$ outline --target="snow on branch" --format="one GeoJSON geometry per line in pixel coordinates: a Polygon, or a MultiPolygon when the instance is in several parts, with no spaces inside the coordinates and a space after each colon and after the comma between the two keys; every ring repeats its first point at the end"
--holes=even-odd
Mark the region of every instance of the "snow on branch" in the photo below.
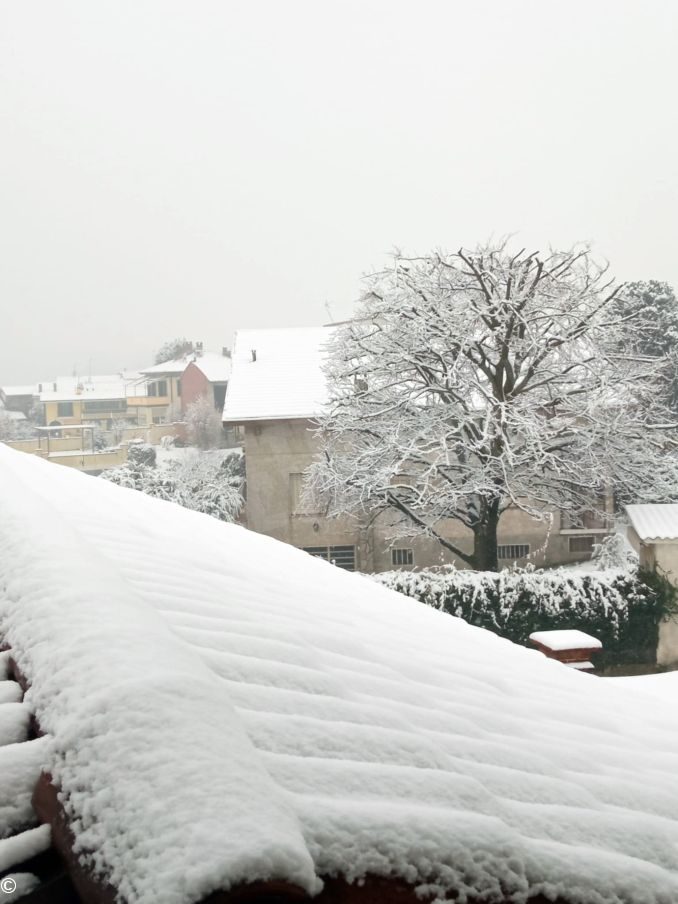
{"type": "Polygon", "coordinates": [[[331,515],[352,514],[371,519],[379,512],[391,512],[394,535],[428,534],[446,545],[444,521],[455,518],[473,531],[474,552],[456,554],[474,568],[496,570],[497,527],[503,512],[512,506],[545,523],[558,508],[573,518],[593,509],[603,509],[611,487],[624,498],[668,501],[678,497],[678,464],[673,449],[676,420],[665,403],[666,355],[619,354],[632,323],[646,312],[640,301],[619,316],[623,291],[586,247],[546,254],[512,252],[506,242],[494,242],[469,250],[410,258],[396,254],[389,268],[369,278],[355,319],[334,334],[326,368],[332,405],[317,427],[322,451],[308,473],[309,494],[324,501],[331,515]]]}

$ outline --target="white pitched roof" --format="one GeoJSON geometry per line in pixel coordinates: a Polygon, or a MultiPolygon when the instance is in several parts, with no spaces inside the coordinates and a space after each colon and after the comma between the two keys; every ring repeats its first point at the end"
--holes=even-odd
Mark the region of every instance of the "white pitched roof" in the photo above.
{"type": "Polygon", "coordinates": [[[189,364],[193,363],[200,368],[210,382],[227,382],[231,372],[231,362],[229,358],[217,352],[205,351],[201,352],[195,351],[182,357],[145,368],[141,371],[144,375],[151,376],[171,375],[180,376],[189,364]]]}
{"type": "Polygon", "coordinates": [[[14,386],[2,385],[0,388],[4,394],[8,397],[37,395],[38,391],[37,384],[30,385],[20,385],[14,386]]]}
{"type": "Polygon", "coordinates": [[[678,540],[678,504],[634,504],[625,506],[633,527],[641,541],[662,540],[678,540]]]}
{"type": "Polygon", "coordinates": [[[325,354],[325,346],[332,334],[333,327],[311,327],[277,329],[241,330],[236,333],[233,351],[232,372],[224,407],[223,420],[229,422],[316,417],[321,413],[328,400],[328,391],[322,367],[325,354]]]}
{"type": "Polygon", "coordinates": [[[140,372],[145,375],[151,376],[170,375],[181,375],[192,358],[191,354],[177,359],[173,359],[162,363],[143,368],[140,372]]]}
{"type": "Polygon", "coordinates": [[[378,875],[432,888],[443,898],[524,901],[545,890],[550,900],[604,904],[662,904],[678,900],[678,716],[676,706],[648,706],[648,697],[603,679],[580,675],[552,660],[262,535],[0,446],[0,583],[13,591],[0,597],[0,615],[17,663],[31,684],[38,724],[52,737],[40,763],[60,784],[85,869],[93,862],[127,898],[141,904],[165,900],[186,904],[238,883],[277,879],[317,893],[320,877],[378,875]]]}
{"type": "Polygon", "coordinates": [[[191,355],[188,363],[192,363],[202,371],[209,382],[216,383],[227,383],[231,374],[231,359],[225,355],[214,352],[204,352],[200,354],[191,355]]]}

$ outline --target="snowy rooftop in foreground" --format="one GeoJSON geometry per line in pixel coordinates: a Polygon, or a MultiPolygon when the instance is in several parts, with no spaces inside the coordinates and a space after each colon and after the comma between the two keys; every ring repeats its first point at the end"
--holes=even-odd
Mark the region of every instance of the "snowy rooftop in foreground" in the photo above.
{"type": "Polygon", "coordinates": [[[656,540],[678,540],[678,504],[632,504],[625,507],[632,525],[641,541],[656,540]]]}
{"type": "Polygon", "coordinates": [[[236,422],[290,418],[311,418],[321,414],[328,397],[326,382],[322,369],[325,354],[324,349],[332,334],[332,327],[313,327],[251,330],[240,330],[236,333],[233,351],[233,367],[223,414],[224,421],[236,422]]]}
{"type": "Polygon", "coordinates": [[[460,893],[464,900],[525,902],[531,893],[576,904],[674,904],[678,899],[678,720],[675,706],[649,704],[649,697],[609,681],[582,675],[542,656],[263,536],[0,446],[0,625],[31,685],[30,697],[42,727],[53,737],[40,756],[65,793],[66,808],[82,849],[97,851],[97,862],[130,904],[191,904],[212,891],[257,879],[282,879],[315,893],[323,876],[375,874],[460,893]]]}

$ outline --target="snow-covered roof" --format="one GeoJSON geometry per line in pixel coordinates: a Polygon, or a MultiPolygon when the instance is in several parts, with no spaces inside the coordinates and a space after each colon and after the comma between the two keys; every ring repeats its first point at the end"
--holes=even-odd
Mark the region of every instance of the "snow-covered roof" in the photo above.
{"type": "Polygon", "coordinates": [[[179,376],[185,369],[192,359],[192,355],[188,355],[179,358],[170,360],[165,362],[147,367],[142,369],[141,373],[148,376],[174,375],[179,376]]]}
{"type": "Polygon", "coordinates": [[[222,354],[211,352],[202,352],[204,353],[192,355],[188,363],[192,363],[201,370],[210,383],[225,383],[229,380],[231,373],[231,362],[230,358],[222,354]]]}
{"type": "Polygon", "coordinates": [[[21,421],[26,420],[26,415],[22,412],[9,410],[5,408],[3,404],[0,401],[0,417],[6,418],[10,420],[17,421],[21,421]]]}
{"type": "Polygon", "coordinates": [[[41,402],[88,400],[107,400],[124,399],[129,396],[145,395],[147,389],[144,378],[139,373],[124,373],[89,376],[85,377],[69,376],[59,376],[56,381],[41,385],[48,388],[38,394],[41,402]]]}
{"type": "Polygon", "coordinates": [[[173,375],[180,376],[191,362],[199,367],[210,382],[227,382],[231,372],[231,362],[229,358],[221,353],[208,351],[194,351],[182,357],[145,368],[141,371],[144,375],[151,376],[173,375]]]}
{"type": "Polygon", "coordinates": [[[582,649],[599,649],[603,646],[599,640],[579,630],[573,629],[552,630],[532,632],[529,636],[530,640],[555,652],[582,649]]]}
{"type": "Polygon", "coordinates": [[[625,507],[633,527],[641,541],[664,540],[678,540],[678,504],[632,504],[625,507]]]}
{"type": "Polygon", "coordinates": [[[231,378],[227,392],[222,420],[229,422],[295,418],[310,418],[321,414],[328,399],[328,389],[322,368],[326,344],[331,337],[332,327],[241,330],[236,333],[233,350],[231,378]]]}
{"type": "Polygon", "coordinates": [[[281,880],[315,894],[322,883],[373,876],[397,879],[456,900],[523,903],[540,893],[550,901],[605,904],[667,904],[678,900],[678,715],[674,706],[648,706],[648,698],[603,679],[592,678],[275,540],[0,446],[0,588],[0,625],[31,688],[30,701],[49,740],[40,761],[61,789],[63,804],[85,868],[97,867],[124,899],[139,904],[192,904],[214,891],[257,880],[281,880]]]}
{"type": "Polygon", "coordinates": [[[9,386],[3,384],[0,389],[7,397],[27,396],[36,395],[38,394],[38,389],[36,384],[26,385],[9,386]]]}

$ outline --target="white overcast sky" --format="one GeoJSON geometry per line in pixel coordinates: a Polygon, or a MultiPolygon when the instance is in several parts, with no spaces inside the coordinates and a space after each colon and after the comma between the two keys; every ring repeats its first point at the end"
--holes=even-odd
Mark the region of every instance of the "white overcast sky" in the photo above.
{"type": "Polygon", "coordinates": [[[109,371],[146,365],[161,342],[180,334],[220,349],[238,327],[318,324],[350,313],[363,273],[380,266],[394,245],[418,253],[512,233],[531,248],[590,240],[620,278],[658,278],[678,284],[678,4],[675,0],[534,0],[411,0],[281,0],[237,2],[218,0],[2,0],[0,15],[0,384],[49,379],[59,374],[109,371]]]}

